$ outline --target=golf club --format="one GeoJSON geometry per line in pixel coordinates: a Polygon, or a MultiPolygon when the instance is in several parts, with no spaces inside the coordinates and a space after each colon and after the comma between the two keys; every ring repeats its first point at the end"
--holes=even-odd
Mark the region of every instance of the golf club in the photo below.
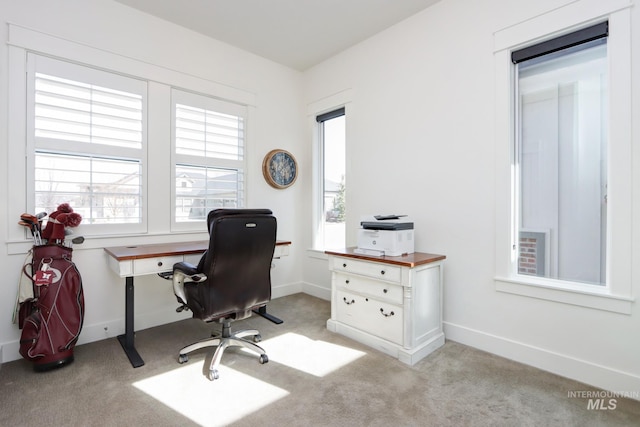
{"type": "Polygon", "coordinates": [[[35,225],[29,221],[21,220],[18,224],[29,228],[33,237],[34,245],[40,245],[41,243],[40,238],[35,225]]]}
{"type": "Polygon", "coordinates": [[[41,232],[42,230],[42,225],[43,219],[47,216],[47,212],[41,212],[35,215],[38,220],[38,225],[41,232]]]}
{"type": "Polygon", "coordinates": [[[40,220],[37,215],[32,215],[24,212],[21,216],[21,220],[29,224],[32,230],[32,233],[34,237],[34,240],[38,246],[42,244],[41,231],[41,225],[40,220]]]}
{"type": "Polygon", "coordinates": [[[74,238],[70,241],[69,243],[65,244],[70,248],[74,247],[73,246],[73,244],[81,244],[83,243],[85,239],[84,236],[78,236],[74,238]]]}

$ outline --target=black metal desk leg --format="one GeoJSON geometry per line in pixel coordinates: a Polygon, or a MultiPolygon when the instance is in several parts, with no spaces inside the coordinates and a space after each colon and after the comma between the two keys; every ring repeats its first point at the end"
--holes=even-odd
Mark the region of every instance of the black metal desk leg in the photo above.
{"type": "Polygon", "coordinates": [[[266,306],[267,305],[260,307],[256,310],[253,310],[254,313],[259,315],[271,321],[276,324],[280,324],[284,321],[266,312],[266,306]]]}
{"type": "Polygon", "coordinates": [[[137,351],[134,344],[134,278],[131,276],[126,277],[125,314],[125,334],[117,336],[117,338],[130,361],[133,367],[136,368],[144,365],[144,362],[137,351]]]}

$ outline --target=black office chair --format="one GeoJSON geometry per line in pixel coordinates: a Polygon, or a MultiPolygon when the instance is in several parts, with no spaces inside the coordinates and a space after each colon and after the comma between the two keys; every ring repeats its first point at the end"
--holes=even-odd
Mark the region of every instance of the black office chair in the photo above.
{"type": "Polygon", "coordinates": [[[206,375],[212,381],[220,377],[217,369],[226,346],[242,346],[259,354],[259,362],[263,364],[268,362],[268,357],[262,348],[254,343],[262,340],[258,330],[243,330],[232,335],[230,325],[232,321],[248,318],[253,310],[265,306],[271,298],[271,281],[270,272],[276,240],[277,221],[269,209],[219,209],[209,212],[207,221],[210,237],[209,247],[201,259],[197,267],[185,262],[175,263],[173,270],[173,280],[174,292],[181,306],[177,310],[190,309],[195,317],[207,322],[217,321],[223,325],[221,335],[186,346],[180,351],[178,361],[183,364],[188,361],[187,353],[206,347],[217,346],[206,375]],[[253,342],[243,338],[253,336],[253,342]]]}

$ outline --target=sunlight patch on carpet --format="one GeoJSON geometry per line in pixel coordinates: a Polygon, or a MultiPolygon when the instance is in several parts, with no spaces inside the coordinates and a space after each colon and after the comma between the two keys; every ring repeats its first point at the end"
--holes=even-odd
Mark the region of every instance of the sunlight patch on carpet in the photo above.
{"type": "Polygon", "coordinates": [[[242,373],[223,365],[219,367],[220,378],[212,382],[203,376],[203,363],[194,363],[133,383],[134,386],[174,410],[202,426],[220,426],[227,425],[244,417],[288,395],[287,391],[242,373]]]}
{"type": "Polygon", "coordinates": [[[361,351],[323,341],[313,340],[305,336],[293,333],[287,333],[277,337],[266,340],[261,343],[268,355],[270,361],[276,362],[318,377],[322,377],[358,359],[366,354],[361,351]]]}

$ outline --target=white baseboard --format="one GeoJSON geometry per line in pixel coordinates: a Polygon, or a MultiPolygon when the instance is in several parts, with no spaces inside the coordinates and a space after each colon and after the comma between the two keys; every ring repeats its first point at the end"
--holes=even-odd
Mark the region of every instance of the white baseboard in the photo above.
{"type": "Polygon", "coordinates": [[[84,324],[77,345],[80,345],[109,338],[114,337],[124,332],[124,318],[112,321],[98,324],[90,325],[84,324]]]}
{"type": "MultiPolygon", "coordinates": [[[[84,324],[79,338],[77,344],[80,345],[113,337],[118,335],[124,333],[124,319],[120,319],[114,321],[91,325],[84,324]]],[[[10,362],[21,358],[22,357],[19,353],[19,340],[7,342],[0,346],[0,363],[10,362]]]]}
{"type": "Polygon", "coordinates": [[[295,294],[298,293],[305,293],[312,296],[328,301],[331,299],[331,289],[306,282],[299,282],[290,284],[275,286],[272,289],[272,297],[273,299],[295,294]]]}
{"type": "Polygon", "coordinates": [[[7,342],[3,343],[2,348],[0,362],[4,363],[13,361],[22,357],[19,353],[19,340],[15,341],[7,342]]]}
{"type": "Polygon", "coordinates": [[[573,357],[557,353],[541,348],[526,344],[447,322],[443,322],[446,339],[469,346],[549,372],[605,390],[615,392],[637,392],[640,388],[640,377],[633,374],[620,371],[573,357]]]}
{"type": "Polygon", "coordinates": [[[304,281],[301,285],[302,288],[300,292],[303,292],[310,295],[327,301],[331,301],[331,289],[305,282],[304,281]]]}
{"type": "Polygon", "coordinates": [[[282,285],[272,286],[272,299],[278,298],[297,293],[302,292],[302,287],[301,283],[291,283],[282,285]]]}
{"type": "MultiPolygon", "coordinates": [[[[153,311],[145,313],[136,313],[134,323],[136,332],[137,331],[180,320],[192,317],[190,312],[175,313],[176,306],[172,306],[168,307],[157,307],[153,311]]],[[[124,333],[124,318],[111,321],[94,324],[84,324],[77,345],[86,344],[104,339],[111,338],[124,333]]],[[[331,290],[311,284],[299,282],[284,285],[274,286],[272,289],[272,298],[278,298],[302,292],[326,300],[330,300],[331,290]]],[[[19,351],[19,340],[7,342],[0,345],[0,363],[13,361],[21,358],[19,351]]]]}

